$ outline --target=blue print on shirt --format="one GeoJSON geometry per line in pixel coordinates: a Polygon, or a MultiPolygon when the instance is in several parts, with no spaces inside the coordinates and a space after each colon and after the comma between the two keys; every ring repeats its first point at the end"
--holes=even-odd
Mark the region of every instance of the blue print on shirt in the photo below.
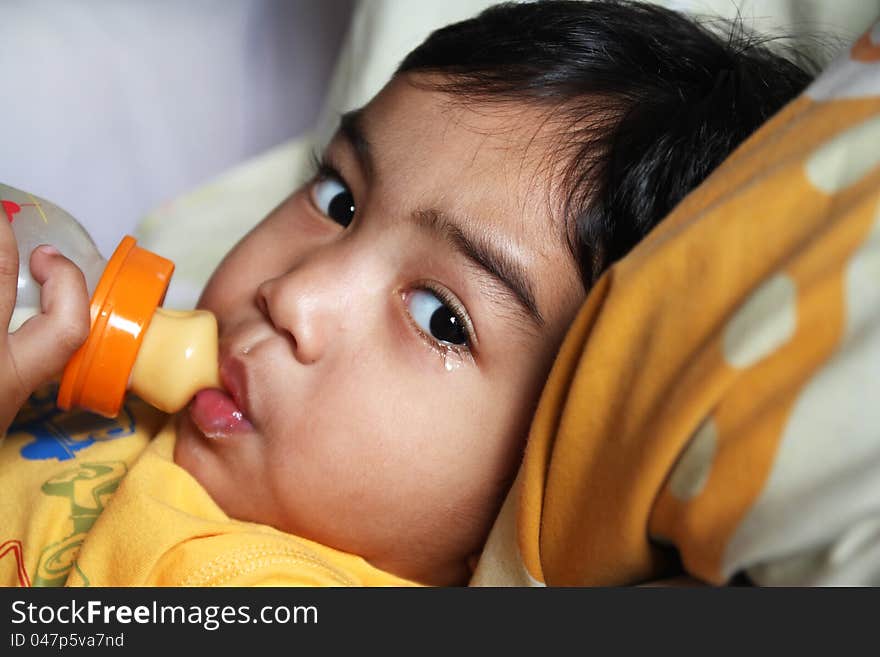
{"type": "Polygon", "coordinates": [[[21,455],[28,460],[44,460],[55,459],[62,461],[74,458],[77,452],[97,442],[119,438],[133,434],[135,430],[134,414],[124,405],[117,418],[110,419],[80,410],[63,411],[54,406],[58,386],[51,386],[32,395],[26,408],[19,416],[10,428],[7,434],[18,433],[28,433],[35,439],[21,448],[21,455]]]}

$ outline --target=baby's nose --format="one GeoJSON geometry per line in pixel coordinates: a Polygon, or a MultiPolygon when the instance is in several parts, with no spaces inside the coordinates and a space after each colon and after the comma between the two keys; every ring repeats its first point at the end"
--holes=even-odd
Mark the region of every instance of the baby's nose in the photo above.
{"type": "Polygon", "coordinates": [[[330,309],[323,307],[328,302],[302,287],[294,284],[290,276],[287,275],[266,281],[259,286],[257,293],[257,305],[278,332],[283,334],[288,338],[295,358],[303,364],[313,364],[321,359],[325,350],[328,338],[332,330],[332,317],[328,314],[330,309]]]}

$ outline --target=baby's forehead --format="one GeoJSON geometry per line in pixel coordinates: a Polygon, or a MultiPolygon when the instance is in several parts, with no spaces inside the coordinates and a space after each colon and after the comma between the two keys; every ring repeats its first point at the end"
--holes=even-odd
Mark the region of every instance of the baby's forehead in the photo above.
{"type": "Polygon", "coordinates": [[[545,172],[540,168],[566,160],[564,144],[569,135],[571,120],[563,108],[508,97],[478,96],[461,92],[451,92],[433,86],[429,75],[411,75],[396,76],[363,110],[366,122],[386,122],[394,126],[407,124],[419,131],[428,139],[445,142],[455,141],[465,149],[470,149],[476,157],[482,154],[502,160],[509,161],[530,172],[545,172]]]}
{"type": "Polygon", "coordinates": [[[489,209],[541,217],[541,238],[566,242],[567,236],[563,223],[564,197],[561,180],[572,155],[567,147],[565,118],[553,109],[520,101],[477,98],[441,91],[410,76],[397,76],[367,105],[358,112],[358,121],[387,170],[416,183],[430,181],[437,190],[445,190],[448,201],[454,204],[465,196],[489,209]]]}

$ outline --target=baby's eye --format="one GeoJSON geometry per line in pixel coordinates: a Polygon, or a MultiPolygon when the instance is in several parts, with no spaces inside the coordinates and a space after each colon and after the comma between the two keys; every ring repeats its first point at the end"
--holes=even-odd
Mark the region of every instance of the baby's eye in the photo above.
{"type": "Polygon", "coordinates": [[[333,176],[325,176],[317,180],[312,187],[312,198],[317,208],[324,214],[342,226],[347,227],[351,222],[355,213],[355,207],[353,195],[344,183],[339,179],[333,176]]]}
{"type": "Polygon", "coordinates": [[[461,315],[441,300],[435,292],[425,289],[416,289],[407,294],[406,301],[410,314],[418,326],[426,333],[439,342],[454,345],[467,345],[469,342],[467,330],[461,315]]]}

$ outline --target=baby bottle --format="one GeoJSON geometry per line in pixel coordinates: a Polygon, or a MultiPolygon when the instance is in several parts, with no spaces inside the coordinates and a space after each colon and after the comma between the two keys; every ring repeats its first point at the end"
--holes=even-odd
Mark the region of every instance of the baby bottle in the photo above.
{"type": "Polygon", "coordinates": [[[65,366],[60,383],[57,404],[62,410],[78,407],[109,417],[117,416],[127,389],[131,390],[148,403],[166,412],[179,411],[200,388],[219,387],[216,320],[209,311],[173,311],[160,308],[174,268],[172,262],[136,245],[135,238],[124,237],[109,260],[105,261],[89,235],[71,215],[53,204],[23,191],[0,184],[1,218],[10,222],[17,241],[20,260],[16,303],[8,331],[14,331],[28,318],[40,312],[40,286],[31,276],[29,266],[30,253],[40,244],[51,244],[80,267],[85,277],[90,297],[90,332],[86,341],[65,366]]]}

